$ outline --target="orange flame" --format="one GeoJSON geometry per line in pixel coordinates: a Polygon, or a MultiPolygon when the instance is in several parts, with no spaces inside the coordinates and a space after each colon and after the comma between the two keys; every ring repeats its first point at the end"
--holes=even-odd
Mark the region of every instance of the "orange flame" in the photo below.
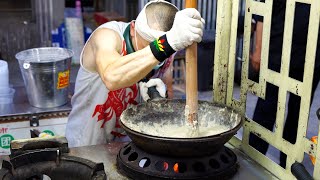
{"type": "Polygon", "coordinates": [[[175,163],[173,167],[174,172],[179,173],[178,163],[175,163]]]}

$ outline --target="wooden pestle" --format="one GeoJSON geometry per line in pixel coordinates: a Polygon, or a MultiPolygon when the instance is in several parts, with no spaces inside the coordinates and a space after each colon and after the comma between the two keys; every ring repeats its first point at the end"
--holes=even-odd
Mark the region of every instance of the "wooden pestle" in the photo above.
{"type": "MultiPolygon", "coordinates": [[[[186,49],[186,106],[185,113],[187,120],[187,122],[193,126],[193,127],[198,129],[198,92],[197,71],[197,43],[194,43],[186,49]]],[[[197,0],[186,0],[185,8],[197,8],[197,0]]]]}

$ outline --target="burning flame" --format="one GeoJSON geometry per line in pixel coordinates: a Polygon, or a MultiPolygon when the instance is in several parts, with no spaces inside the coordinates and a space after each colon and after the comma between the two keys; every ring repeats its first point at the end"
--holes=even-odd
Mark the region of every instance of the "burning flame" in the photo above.
{"type": "Polygon", "coordinates": [[[179,170],[178,163],[175,163],[173,167],[174,172],[179,173],[179,170]]]}
{"type": "Polygon", "coordinates": [[[168,163],[167,162],[163,162],[163,170],[167,170],[168,168],[168,163]]]}

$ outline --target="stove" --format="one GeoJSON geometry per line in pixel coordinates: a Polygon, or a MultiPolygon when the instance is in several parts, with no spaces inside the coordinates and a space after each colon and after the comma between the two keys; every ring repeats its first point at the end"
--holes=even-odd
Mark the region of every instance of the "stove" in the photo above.
{"type": "Polygon", "coordinates": [[[137,147],[133,143],[129,143],[129,144],[122,148],[117,156],[117,165],[120,171],[127,176],[133,179],[150,180],[175,179],[229,179],[236,173],[238,165],[237,162],[237,156],[229,148],[225,147],[222,148],[217,152],[211,155],[199,157],[169,157],[161,155],[157,155],[146,152],[137,147]]]}
{"type": "Polygon", "coordinates": [[[14,141],[11,145],[11,154],[9,160],[3,160],[1,169],[0,170],[0,179],[11,180],[21,179],[22,180],[42,180],[45,175],[52,179],[87,180],[91,179],[98,180],[105,180],[106,176],[103,163],[94,162],[87,159],[71,155],[68,154],[69,150],[67,142],[63,136],[59,138],[54,138],[42,139],[37,138],[19,141],[14,141]]]}
{"type": "Polygon", "coordinates": [[[41,179],[42,174],[49,176],[52,180],[59,179],[102,179],[114,180],[145,179],[224,179],[248,179],[252,180],[259,179],[271,179],[276,177],[248,157],[238,149],[228,144],[219,151],[217,153],[203,157],[195,157],[183,158],[167,157],[149,154],[143,151],[130,142],[115,142],[103,145],[88,146],[73,148],[68,148],[67,142],[64,137],[54,137],[56,138],[41,139],[37,138],[21,141],[15,141],[11,143],[11,155],[0,157],[2,164],[0,171],[0,180],[5,179],[41,179]]]}

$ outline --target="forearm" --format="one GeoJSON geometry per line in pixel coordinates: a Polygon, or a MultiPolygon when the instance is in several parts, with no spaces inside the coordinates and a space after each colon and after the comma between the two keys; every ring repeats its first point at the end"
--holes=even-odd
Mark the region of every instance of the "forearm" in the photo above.
{"type": "Polygon", "coordinates": [[[260,54],[261,54],[262,42],[263,25],[263,23],[259,21],[258,20],[256,27],[256,36],[255,47],[255,51],[259,53],[260,54]]]}
{"type": "Polygon", "coordinates": [[[159,63],[152,53],[149,46],[141,50],[131,54],[125,56],[121,56],[112,63],[107,66],[102,70],[103,74],[101,74],[103,80],[106,86],[111,90],[115,90],[126,87],[129,87],[143,78],[152,70],[155,65],[159,63]]]}

